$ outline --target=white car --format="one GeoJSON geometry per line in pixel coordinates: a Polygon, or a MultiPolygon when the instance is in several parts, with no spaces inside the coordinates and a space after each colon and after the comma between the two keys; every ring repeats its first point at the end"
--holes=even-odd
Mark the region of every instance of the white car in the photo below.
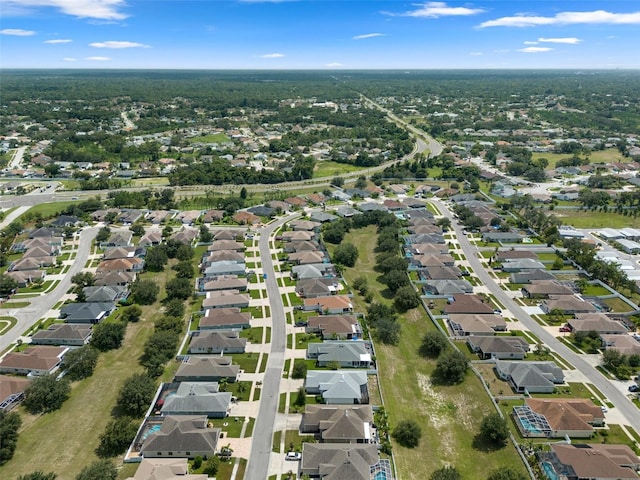
{"type": "Polygon", "coordinates": [[[297,452],[288,452],[286,455],[285,459],[291,461],[300,461],[301,459],[301,453],[297,452]]]}

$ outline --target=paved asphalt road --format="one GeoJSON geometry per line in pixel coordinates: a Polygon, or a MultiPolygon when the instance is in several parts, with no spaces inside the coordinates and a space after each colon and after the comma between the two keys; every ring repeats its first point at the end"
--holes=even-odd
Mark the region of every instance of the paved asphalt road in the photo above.
{"type": "Polygon", "coordinates": [[[0,337],[0,351],[6,349],[10,344],[15,342],[22,334],[25,331],[46,315],[46,314],[62,297],[67,292],[71,285],[71,277],[83,269],[87,261],[90,251],[92,242],[99,230],[98,226],[83,230],[80,234],[80,240],[75,260],[67,273],[54,290],[47,294],[36,297],[29,298],[30,305],[24,308],[13,310],[4,310],[3,314],[17,318],[17,324],[8,332],[0,337]]]}
{"type": "Polygon", "coordinates": [[[279,402],[280,386],[284,364],[286,345],[286,319],[282,300],[276,278],[269,247],[270,236],[280,225],[293,219],[300,214],[295,214],[284,217],[269,225],[260,231],[259,248],[263,272],[268,276],[265,280],[272,318],[272,327],[271,348],[268,359],[267,367],[262,384],[260,406],[253,433],[252,447],[245,474],[245,480],[263,480],[268,477],[274,425],[279,402]]]}
{"type": "Polygon", "coordinates": [[[539,338],[547,346],[569,362],[585,376],[619,411],[626,418],[628,425],[633,427],[636,432],[640,432],[640,414],[637,407],[618,389],[596,369],[577,354],[564,345],[551,334],[541,327],[525,310],[506,294],[488,273],[476,256],[477,248],[473,246],[462,232],[462,228],[458,226],[451,213],[441,201],[431,200],[444,215],[452,220],[452,225],[465,255],[473,270],[480,280],[491,292],[522,324],[539,338]]]}

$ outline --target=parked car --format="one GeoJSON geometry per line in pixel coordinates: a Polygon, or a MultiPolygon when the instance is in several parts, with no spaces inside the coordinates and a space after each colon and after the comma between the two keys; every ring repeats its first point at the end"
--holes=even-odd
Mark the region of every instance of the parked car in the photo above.
{"type": "Polygon", "coordinates": [[[629,392],[640,392],[640,386],[636,385],[632,385],[628,387],[629,392]]]}
{"type": "Polygon", "coordinates": [[[300,461],[301,459],[301,453],[297,452],[288,452],[286,455],[285,459],[291,461],[300,461]]]}
{"type": "Polygon", "coordinates": [[[572,329],[568,326],[564,326],[560,327],[559,331],[562,332],[570,332],[571,330],[572,329]]]}

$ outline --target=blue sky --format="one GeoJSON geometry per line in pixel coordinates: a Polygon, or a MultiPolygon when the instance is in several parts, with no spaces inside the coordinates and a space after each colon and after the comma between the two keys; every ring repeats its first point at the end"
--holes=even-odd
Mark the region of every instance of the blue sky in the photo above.
{"type": "Polygon", "coordinates": [[[347,0],[143,0],[2,0],[0,7],[0,68],[166,68],[189,69],[430,69],[455,68],[640,68],[640,2],[636,0],[529,1],[521,0],[502,1],[438,2],[347,0]]]}

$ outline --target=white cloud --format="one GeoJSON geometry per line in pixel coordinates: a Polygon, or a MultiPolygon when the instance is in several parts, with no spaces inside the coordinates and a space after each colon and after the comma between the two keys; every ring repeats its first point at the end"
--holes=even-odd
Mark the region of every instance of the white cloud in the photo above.
{"type": "Polygon", "coordinates": [[[268,59],[277,58],[281,58],[285,56],[284,54],[280,53],[273,53],[269,54],[265,54],[258,57],[268,59]]]}
{"type": "Polygon", "coordinates": [[[475,51],[477,52],[470,52],[469,55],[472,56],[482,56],[483,54],[483,52],[475,51]]]}
{"type": "Polygon", "coordinates": [[[125,48],[150,48],[149,46],[144,44],[132,42],[124,41],[107,41],[103,42],[98,42],[90,43],[89,45],[96,48],[124,49],[125,48]]]}
{"type": "Polygon", "coordinates": [[[77,59],[72,57],[65,57],[64,56],[63,61],[68,62],[73,62],[77,61],[77,59]]]}
{"type": "Polygon", "coordinates": [[[73,41],[70,39],[54,39],[50,40],[47,40],[42,43],[49,44],[63,44],[70,43],[73,41]]]}
{"type": "Polygon", "coordinates": [[[91,56],[89,57],[85,57],[85,60],[94,61],[108,61],[112,59],[110,57],[98,56],[91,56]]]}
{"type": "Polygon", "coordinates": [[[336,62],[332,62],[334,63],[329,63],[324,66],[328,67],[342,67],[343,65],[342,63],[336,62]]]}
{"type": "Polygon", "coordinates": [[[581,42],[582,40],[578,38],[574,37],[552,38],[548,38],[540,37],[542,38],[538,38],[538,42],[543,43],[547,43],[570,44],[577,44],[581,42]]]}
{"type": "Polygon", "coordinates": [[[562,12],[550,17],[523,14],[510,17],[502,17],[497,19],[484,22],[479,25],[480,28],[493,27],[530,27],[548,25],[592,24],[640,24],[640,11],[629,13],[614,13],[601,10],[587,12],[562,12]]]}
{"type": "Polygon", "coordinates": [[[553,50],[553,48],[547,47],[528,47],[517,50],[520,52],[527,53],[539,53],[548,52],[553,50]]]}
{"type": "Polygon", "coordinates": [[[449,6],[444,2],[427,2],[423,4],[414,4],[419,8],[399,14],[387,13],[390,15],[396,15],[427,18],[437,18],[445,16],[468,16],[478,14],[483,12],[486,10],[480,8],[454,7],[449,6]]]}
{"type": "Polygon", "coordinates": [[[534,41],[524,41],[523,44],[528,45],[536,45],[540,42],[534,41]]]}
{"type": "Polygon", "coordinates": [[[497,49],[492,51],[495,53],[506,53],[510,52],[510,49],[497,49]]]}
{"type": "Polygon", "coordinates": [[[19,36],[32,36],[36,34],[36,32],[31,30],[17,29],[2,29],[1,31],[0,29],[0,34],[4,35],[19,36]]]}
{"type": "Polygon", "coordinates": [[[357,35],[351,38],[354,40],[358,40],[371,38],[387,36],[386,34],[380,33],[371,33],[369,34],[357,35]]]}
{"type": "Polygon", "coordinates": [[[107,20],[123,20],[129,16],[119,10],[127,5],[125,0],[3,0],[3,8],[7,8],[9,12],[15,15],[27,15],[31,14],[34,8],[42,7],[55,8],[59,9],[62,13],[82,18],[91,18],[107,20]]]}

